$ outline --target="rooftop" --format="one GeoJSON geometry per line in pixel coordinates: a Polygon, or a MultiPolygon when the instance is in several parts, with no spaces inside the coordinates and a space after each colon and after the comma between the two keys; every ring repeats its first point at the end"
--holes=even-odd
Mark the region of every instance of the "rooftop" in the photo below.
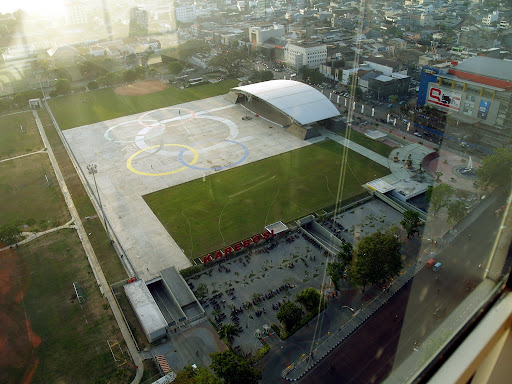
{"type": "Polygon", "coordinates": [[[452,69],[477,75],[482,75],[493,78],[512,82],[512,62],[483,56],[477,56],[464,60],[452,69]]]}
{"type": "Polygon", "coordinates": [[[289,80],[273,80],[234,88],[233,90],[238,91],[252,95],[262,100],[276,108],[300,124],[305,125],[340,115],[337,109],[327,97],[313,87],[300,82],[289,80]]]}

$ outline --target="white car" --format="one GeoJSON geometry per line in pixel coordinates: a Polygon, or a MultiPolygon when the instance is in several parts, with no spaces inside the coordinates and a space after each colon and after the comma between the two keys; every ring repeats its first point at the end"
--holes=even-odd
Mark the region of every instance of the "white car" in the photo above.
{"type": "Polygon", "coordinates": [[[422,137],[422,134],[417,131],[416,132],[415,130],[414,135],[418,137],[422,137]]]}

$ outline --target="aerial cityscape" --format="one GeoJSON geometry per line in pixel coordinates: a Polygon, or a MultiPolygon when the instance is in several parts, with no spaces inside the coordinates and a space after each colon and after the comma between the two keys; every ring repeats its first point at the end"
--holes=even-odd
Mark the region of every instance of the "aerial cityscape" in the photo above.
{"type": "Polygon", "coordinates": [[[512,126],[512,2],[503,0],[372,0],[328,2],[313,0],[197,0],[55,0],[47,2],[25,1],[0,5],[0,300],[0,383],[186,384],[315,383],[505,383],[508,379],[512,316],[511,244],[512,126]]]}

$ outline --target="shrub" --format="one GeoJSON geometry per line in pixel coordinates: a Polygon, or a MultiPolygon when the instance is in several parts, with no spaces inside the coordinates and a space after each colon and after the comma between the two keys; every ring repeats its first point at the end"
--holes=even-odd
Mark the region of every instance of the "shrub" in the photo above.
{"type": "Polygon", "coordinates": [[[87,85],[87,86],[89,90],[93,90],[98,89],[99,86],[97,82],[95,81],[90,81],[87,85]]]}
{"type": "Polygon", "coordinates": [[[180,270],[180,273],[184,279],[195,274],[202,271],[204,269],[204,265],[203,264],[200,264],[193,266],[180,270]]]}

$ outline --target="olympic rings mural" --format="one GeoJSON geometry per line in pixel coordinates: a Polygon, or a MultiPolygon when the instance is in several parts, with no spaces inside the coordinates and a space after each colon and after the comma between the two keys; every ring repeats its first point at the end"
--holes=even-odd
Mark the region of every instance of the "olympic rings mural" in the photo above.
{"type": "Polygon", "coordinates": [[[105,139],[114,143],[127,144],[134,144],[140,149],[130,156],[126,163],[127,168],[133,173],[144,176],[165,176],[174,174],[189,169],[193,169],[203,171],[217,171],[227,169],[235,166],[246,160],[249,155],[249,150],[247,146],[234,139],[238,136],[239,132],[237,125],[230,120],[220,117],[197,114],[190,109],[173,107],[166,107],[144,113],[135,120],[125,121],[112,126],[104,134],[105,139]],[[163,135],[167,128],[181,126],[193,120],[194,119],[205,119],[214,120],[224,124],[229,128],[229,134],[225,139],[215,140],[203,140],[189,145],[172,143],[149,146],[145,141],[163,135]],[[146,152],[162,155],[176,155],[182,167],[168,172],[146,172],[136,169],[133,164],[134,158],[146,152]],[[208,167],[204,167],[196,166],[201,151],[205,149],[221,149],[230,144],[234,144],[242,150],[242,156],[237,160],[227,165],[208,167]],[[135,122],[144,127],[138,132],[133,140],[119,140],[112,137],[112,132],[117,128],[135,122]],[[178,116],[162,120],[158,120],[148,115],[170,110],[178,111],[178,116]],[[178,152],[168,152],[162,149],[166,147],[177,147],[182,149],[178,152]],[[194,156],[188,163],[183,157],[190,152],[194,156]],[[212,144],[205,148],[204,144],[212,144]],[[199,150],[195,147],[203,147],[199,150]]]}

